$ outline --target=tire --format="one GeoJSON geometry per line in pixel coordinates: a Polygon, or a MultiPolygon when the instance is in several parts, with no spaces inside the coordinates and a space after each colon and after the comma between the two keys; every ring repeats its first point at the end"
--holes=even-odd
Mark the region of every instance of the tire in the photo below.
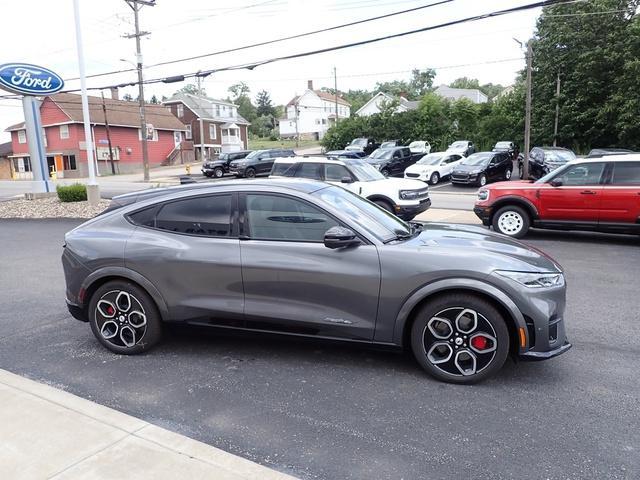
{"type": "Polygon", "coordinates": [[[519,177],[521,181],[522,179],[523,181],[524,177],[523,165],[519,165],[519,177]]]}
{"type": "Polygon", "coordinates": [[[430,178],[429,183],[433,185],[435,185],[439,182],[440,178],[440,176],[438,172],[433,172],[430,178]]]}
{"type": "Polygon", "coordinates": [[[528,213],[521,207],[514,205],[508,205],[499,209],[494,215],[492,221],[493,230],[500,233],[515,238],[523,238],[529,230],[531,221],[528,213]]]}
{"type": "Polygon", "coordinates": [[[203,173],[204,176],[208,178],[211,178],[212,174],[210,173],[203,173]]]}
{"type": "Polygon", "coordinates": [[[478,178],[478,182],[477,182],[479,186],[485,186],[487,183],[487,178],[485,174],[481,174],[478,178]]]}
{"type": "Polygon", "coordinates": [[[384,200],[374,200],[373,203],[374,203],[386,211],[390,213],[394,214],[393,208],[391,204],[388,202],[384,200]]]}
{"type": "Polygon", "coordinates": [[[505,320],[497,309],[487,301],[472,294],[460,293],[447,293],[424,304],[417,312],[411,329],[411,345],[414,356],[425,371],[437,379],[450,383],[463,384],[473,384],[491,377],[501,369],[508,355],[510,339],[505,320]],[[477,336],[484,340],[474,340],[477,336]]]}
{"type": "Polygon", "coordinates": [[[218,167],[215,167],[213,171],[213,176],[216,178],[222,178],[224,175],[224,171],[222,168],[218,167]]]}
{"type": "Polygon", "coordinates": [[[128,355],[141,353],[149,350],[160,341],[162,333],[161,319],[156,304],[146,292],[137,285],[125,280],[114,280],[106,283],[98,288],[92,296],[89,305],[88,316],[92,332],[101,344],[109,350],[115,353],[128,355]],[[131,315],[135,312],[139,312],[143,316],[137,315],[131,315]],[[145,323],[141,325],[143,318],[145,323]]]}
{"type": "Polygon", "coordinates": [[[511,169],[507,169],[505,172],[505,180],[508,181],[510,180],[512,175],[512,171],[511,169]]]}
{"type": "Polygon", "coordinates": [[[390,175],[390,171],[388,169],[384,168],[385,169],[380,170],[381,174],[386,178],[388,178],[390,175]]]}
{"type": "Polygon", "coordinates": [[[243,175],[247,178],[255,178],[256,174],[255,169],[253,168],[247,168],[245,171],[245,175],[243,175]]]}

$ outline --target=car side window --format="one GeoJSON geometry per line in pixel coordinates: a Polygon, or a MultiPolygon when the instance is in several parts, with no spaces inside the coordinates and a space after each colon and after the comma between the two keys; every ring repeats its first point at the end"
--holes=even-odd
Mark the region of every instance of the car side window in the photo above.
{"type": "Polygon", "coordinates": [[[286,196],[263,194],[246,194],[245,232],[251,239],[258,240],[291,241],[314,242],[323,243],[325,232],[332,227],[339,225],[332,217],[306,202],[286,196]]]}
{"type": "Polygon", "coordinates": [[[640,186],[640,162],[614,162],[614,169],[611,184],[617,185],[640,186]]]}
{"type": "Polygon", "coordinates": [[[393,158],[396,159],[402,158],[401,157],[401,152],[399,151],[395,151],[393,154],[393,158]]]}
{"type": "Polygon", "coordinates": [[[605,163],[585,163],[583,164],[574,165],[552,180],[562,182],[562,185],[571,186],[580,186],[599,185],[605,163]]]}
{"type": "Polygon", "coordinates": [[[166,203],[162,206],[155,219],[155,228],[166,230],[171,232],[202,236],[227,237],[231,236],[231,208],[232,198],[230,194],[190,198],[166,203]]]}
{"type": "Polygon", "coordinates": [[[295,177],[307,178],[312,179],[321,180],[320,171],[320,164],[316,163],[310,163],[306,162],[300,164],[295,174],[295,177]]]}
{"type": "Polygon", "coordinates": [[[325,168],[324,175],[326,181],[340,182],[344,177],[353,178],[350,172],[345,166],[337,164],[325,164],[324,167],[325,168]]]}

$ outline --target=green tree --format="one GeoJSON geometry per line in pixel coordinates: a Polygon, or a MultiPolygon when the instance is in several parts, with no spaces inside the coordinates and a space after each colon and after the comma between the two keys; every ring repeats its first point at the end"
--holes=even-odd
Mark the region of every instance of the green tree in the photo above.
{"type": "Polygon", "coordinates": [[[248,86],[245,82],[240,82],[229,87],[228,90],[232,95],[231,100],[234,104],[238,106],[238,113],[247,120],[252,123],[257,117],[256,108],[252,103],[250,97],[250,90],[248,86]]]}
{"type": "Polygon", "coordinates": [[[434,77],[435,79],[435,70],[429,69],[422,71],[418,69],[413,69],[411,78],[409,82],[402,80],[395,80],[387,82],[377,82],[375,91],[381,91],[395,97],[403,95],[409,100],[418,100],[432,88],[434,77]]]}
{"type": "Polygon", "coordinates": [[[160,102],[155,94],[151,96],[150,103],[152,104],[159,104],[160,102]]]}
{"type": "Polygon", "coordinates": [[[276,112],[271,100],[269,93],[265,90],[261,90],[256,97],[256,112],[258,116],[263,116],[274,117],[276,112]]]}
{"type": "Polygon", "coordinates": [[[187,84],[182,87],[176,91],[175,90],[174,95],[181,93],[184,93],[193,95],[206,96],[206,92],[204,88],[203,87],[197,88],[199,87],[195,84],[187,84]]]}
{"type": "Polygon", "coordinates": [[[131,94],[127,93],[123,95],[122,99],[126,101],[132,101],[134,100],[131,94]]]}

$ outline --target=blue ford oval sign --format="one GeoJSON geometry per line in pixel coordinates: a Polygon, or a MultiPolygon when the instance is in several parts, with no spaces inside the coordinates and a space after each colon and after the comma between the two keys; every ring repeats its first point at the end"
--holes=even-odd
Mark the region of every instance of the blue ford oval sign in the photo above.
{"type": "Polygon", "coordinates": [[[4,89],[11,92],[25,95],[40,96],[50,95],[59,91],[63,88],[64,82],[60,76],[46,68],[34,65],[21,63],[0,64],[0,88],[4,89]]]}

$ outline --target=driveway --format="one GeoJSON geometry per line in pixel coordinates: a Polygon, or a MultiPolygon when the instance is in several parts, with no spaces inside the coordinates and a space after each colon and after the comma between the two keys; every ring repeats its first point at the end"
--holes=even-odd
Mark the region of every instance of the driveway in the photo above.
{"type": "Polygon", "coordinates": [[[639,242],[638,238],[557,232],[535,233],[525,241],[550,253],[566,268],[569,289],[567,316],[568,332],[575,347],[567,354],[544,363],[508,363],[497,377],[477,386],[454,386],[434,381],[407,355],[358,347],[279,338],[221,334],[189,328],[173,329],[160,347],[142,357],[115,356],[101,347],[91,334],[88,326],[71,318],[65,310],[63,277],[59,259],[64,232],[79,224],[74,221],[5,221],[0,221],[0,299],[0,368],[42,381],[304,479],[435,479],[481,478],[591,479],[640,477],[640,395],[638,289],[639,242]]]}

